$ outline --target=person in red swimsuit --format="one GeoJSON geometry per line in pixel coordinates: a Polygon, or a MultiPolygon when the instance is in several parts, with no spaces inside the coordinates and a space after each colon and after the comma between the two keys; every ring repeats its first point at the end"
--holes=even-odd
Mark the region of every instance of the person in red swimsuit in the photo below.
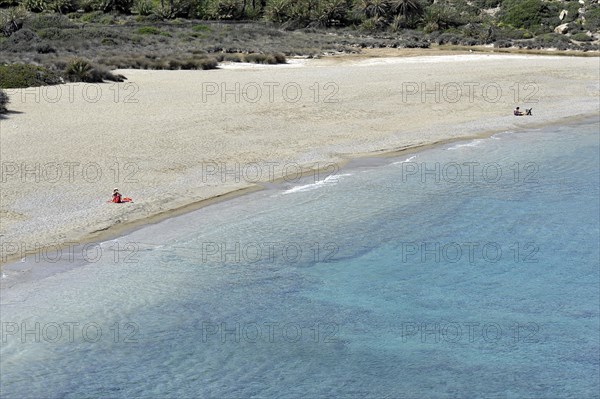
{"type": "Polygon", "coordinates": [[[114,203],[121,203],[122,201],[122,197],[118,190],[118,188],[116,188],[113,190],[112,201],[114,203]]]}

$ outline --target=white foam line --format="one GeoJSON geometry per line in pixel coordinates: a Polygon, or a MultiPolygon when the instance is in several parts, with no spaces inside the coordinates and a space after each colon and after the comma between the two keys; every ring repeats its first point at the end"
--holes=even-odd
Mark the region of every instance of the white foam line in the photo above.
{"type": "Polygon", "coordinates": [[[468,143],[462,144],[458,144],[452,147],[447,148],[447,150],[455,150],[464,147],[476,147],[484,141],[479,139],[478,140],[474,140],[468,143]]]}
{"type": "Polygon", "coordinates": [[[288,194],[298,192],[302,192],[317,189],[326,185],[327,184],[333,184],[338,182],[340,177],[350,176],[353,174],[343,174],[339,175],[333,175],[329,176],[323,180],[317,181],[317,182],[304,185],[300,186],[293,187],[283,192],[282,194],[288,194]]]}
{"type": "Polygon", "coordinates": [[[393,165],[402,164],[408,162],[410,162],[416,158],[416,154],[415,156],[412,156],[402,161],[398,161],[391,164],[393,165]]]}

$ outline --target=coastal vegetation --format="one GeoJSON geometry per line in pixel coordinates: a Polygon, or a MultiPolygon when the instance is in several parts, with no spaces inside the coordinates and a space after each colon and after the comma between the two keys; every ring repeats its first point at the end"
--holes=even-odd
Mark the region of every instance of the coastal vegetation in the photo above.
{"type": "Polygon", "coordinates": [[[0,49],[2,56],[0,74],[0,88],[23,87],[73,81],[97,82],[105,80],[122,81],[123,76],[112,74],[109,70],[121,68],[158,69],[214,69],[221,62],[285,63],[288,56],[318,57],[324,54],[360,52],[364,48],[427,48],[437,46],[487,47],[537,50],[541,49],[597,51],[600,35],[600,3],[595,0],[301,0],[0,0],[0,49]]]}
{"type": "Polygon", "coordinates": [[[0,113],[2,113],[6,111],[6,107],[9,101],[8,95],[2,90],[0,88],[0,113]]]}

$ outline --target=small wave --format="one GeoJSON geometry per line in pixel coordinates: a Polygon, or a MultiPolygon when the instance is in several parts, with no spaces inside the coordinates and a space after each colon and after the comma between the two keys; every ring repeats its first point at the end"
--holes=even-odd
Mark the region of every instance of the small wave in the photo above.
{"type": "Polygon", "coordinates": [[[416,158],[416,154],[415,156],[412,156],[402,161],[398,161],[391,164],[393,165],[402,164],[408,162],[410,162],[416,158]]]}
{"type": "Polygon", "coordinates": [[[504,138],[504,136],[506,136],[516,133],[512,130],[506,130],[508,131],[504,131],[493,134],[490,138],[496,140],[500,140],[504,138]]]}
{"type": "Polygon", "coordinates": [[[483,141],[484,140],[477,139],[479,140],[474,140],[468,143],[460,144],[447,148],[447,150],[455,150],[464,147],[476,147],[480,145],[483,141]]]}
{"type": "Polygon", "coordinates": [[[340,177],[352,176],[350,174],[343,174],[339,175],[332,175],[322,180],[312,183],[304,185],[298,186],[293,187],[283,192],[283,194],[288,194],[292,193],[308,191],[316,189],[323,187],[328,184],[334,184],[338,182],[340,177]]]}

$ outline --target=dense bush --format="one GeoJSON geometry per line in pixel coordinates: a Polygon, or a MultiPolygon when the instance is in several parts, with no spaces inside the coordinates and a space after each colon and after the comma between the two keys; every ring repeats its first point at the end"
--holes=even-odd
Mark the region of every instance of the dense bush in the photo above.
{"type": "Polygon", "coordinates": [[[11,64],[7,65],[0,65],[0,88],[21,88],[57,84],[61,82],[60,78],[56,73],[52,72],[45,68],[37,66],[25,64],[11,64]]]}
{"type": "Polygon", "coordinates": [[[424,23],[429,26],[429,30],[434,31],[432,30],[446,29],[460,26],[463,22],[461,15],[453,8],[445,4],[433,4],[425,10],[423,18],[424,23]]]}
{"type": "Polygon", "coordinates": [[[579,32],[581,33],[577,33],[570,36],[571,39],[576,41],[589,42],[594,40],[594,39],[586,34],[587,33],[579,32]]]}
{"type": "Polygon", "coordinates": [[[133,6],[134,6],[134,0],[105,0],[105,12],[110,11],[116,11],[120,13],[126,14],[130,14],[133,6]]]}
{"type": "Polygon", "coordinates": [[[26,10],[37,13],[42,12],[49,9],[49,5],[50,1],[48,0],[21,0],[21,4],[26,10]]]}
{"type": "Polygon", "coordinates": [[[65,16],[60,14],[54,13],[46,13],[40,14],[33,15],[25,20],[22,27],[37,31],[42,29],[53,28],[61,29],[68,28],[74,28],[77,26],[70,20],[65,16]]]}
{"type": "Polygon", "coordinates": [[[589,30],[593,32],[600,30],[600,4],[596,3],[587,10],[584,15],[585,17],[584,28],[589,30]]]}
{"type": "Polygon", "coordinates": [[[6,111],[6,107],[9,102],[9,99],[7,94],[2,90],[0,90],[0,113],[2,113],[6,111]]]}
{"type": "Polygon", "coordinates": [[[48,10],[50,10],[62,14],[66,14],[77,10],[77,4],[75,0],[52,0],[49,4],[48,10]]]}
{"type": "Polygon", "coordinates": [[[20,0],[0,0],[0,8],[6,8],[11,7],[18,6],[20,0]]]}
{"type": "MultiPolygon", "coordinates": [[[[86,12],[100,11],[106,13],[112,12],[113,11],[125,14],[130,14],[133,6],[134,6],[134,0],[78,0],[79,7],[86,12]]],[[[31,0],[34,1],[40,1],[38,0],[31,0]]]]}
{"type": "Polygon", "coordinates": [[[517,29],[507,26],[501,26],[492,28],[492,38],[497,41],[504,40],[512,40],[529,39],[534,36],[527,30],[522,28],[521,29],[517,29]]]}
{"type": "Polygon", "coordinates": [[[150,26],[146,26],[138,28],[136,32],[139,34],[146,35],[158,35],[162,33],[162,31],[158,28],[150,26]]]}
{"type": "Polygon", "coordinates": [[[569,38],[563,35],[555,33],[547,33],[535,37],[534,42],[535,48],[555,48],[559,50],[565,50],[571,47],[572,44],[569,38]]]}
{"type": "Polygon", "coordinates": [[[286,62],[285,57],[281,54],[248,54],[243,57],[245,62],[261,64],[277,64],[286,62]]]}
{"type": "Polygon", "coordinates": [[[576,20],[579,14],[578,10],[581,6],[578,1],[570,1],[560,5],[561,12],[563,8],[564,9],[567,10],[567,14],[565,18],[560,22],[563,23],[568,23],[576,20]]]}
{"type": "Polygon", "coordinates": [[[5,10],[0,10],[0,32],[5,36],[10,36],[15,32],[22,28],[24,22],[27,16],[26,12],[23,8],[17,7],[13,7],[5,10]]]}
{"type": "Polygon", "coordinates": [[[39,41],[39,36],[34,32],[28,29],[21,29],[10,36],[8,42],[12,44],[29,44],[39,41]]]}
{"type": "Polygon", "coordinates": [[[50,45],[46,43],[43,43],[36,46],[36,52],[40,54],[45,54],[56,53],[56,49],[50,45]]]}
{"type": "Polygon", "coordinates": [[[473,0],[472,3],[475,7],[482,8],[494,8],[501,4],[503,0],[473,0]]]}
{"type": "Polygon", "coordinates": [[[69,40],[72,36],[71,32],[64,30],[59,29],[61,28],[49,28],[47,29],[42,29],[38,31],[38,36],[43,39],[52,40],[69,40]]]}
{"type": "Polygon", "coordinates": [[[560,23],[559,16],[560,10],[558,6],[554,3],[545,2],[541,0],[503,0],[502,7],[502,11],[500,15],[500,21],[515,28],[524,28],[536,33],[550,32],[556,26],[560,23]]]}
{"type": "Polygon", "coordinates": [[[115,75],[104,68],[97,65],[94,65],[88,61],[80,58],[74,58],[67,63],[64,72],[66,79],[71,82],[76,82],[99,83],[105,80],[116,81],[123,81],[124,77],[121,75],[115,75]]]}
{"type": "Polygon", "coordinates": [[[152,14],[154,10],[154,5],[152,1],[150,0],[136,0],[132,8],[132,11],[137,14],[141,16],[148,16],[152,14]]]}
{"type": "Polygon", "coordinates": [[[223,53],[216,55],[215,59],[219,62],[243,62],[244,58],[243,54],[235,53],[223,53]]]}
{"type": "Polygon", "coordinates": [[[27,10],[36,13],[43,13],[41,12],[51,11],[64,14],[70,12],[77,10],[78,5],[75,0],[21,0],[20,4],[27,10]]]}

